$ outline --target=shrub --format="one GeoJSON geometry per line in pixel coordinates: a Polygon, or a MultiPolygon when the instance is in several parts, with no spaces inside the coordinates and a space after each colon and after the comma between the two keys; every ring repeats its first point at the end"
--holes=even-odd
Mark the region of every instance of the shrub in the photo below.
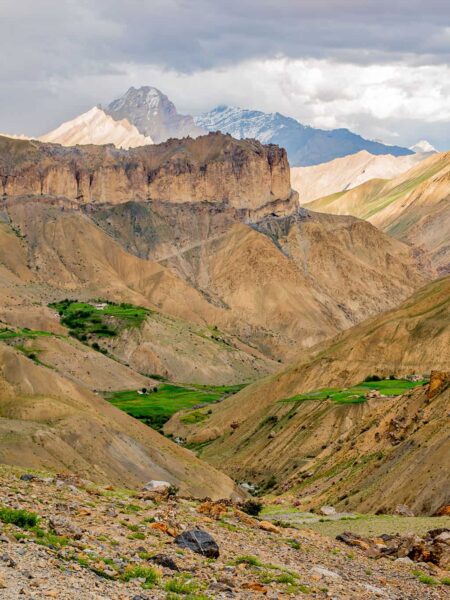
{"type": "Polygon", "coordinates": [[[126,570],[121,577],[123,581],[127,582],[133,579],[142,578],[144,579],[143,587],[152,587],[158,580],[158,575],[156,571],[150,567],[136,566],[126,570]]]}
{"type": "Polygon", "coordinates": [[[241,510],[246,513],[253,516],[258,516],[263,508],[263,504],[261,502],[251,499],[253,500],[248,500],[242,504],[240,506],[241,510]]]}
{"type": "Polygon", "coordinates": [[[269,479],[264,485],[265,489],[270,489],[276,486],[277,484],[277,480],[275,476],[273,474],[269,479]]]}
{"type": "Polygon", "coordinates": [[[182,577],[177,577],[171,579],[166,582],[165,587],[165,591],[179,593],[184,594],[188,594],[195,593],[199,588],[199,584],[192,580],[188,580],[182,577]]]}
{"type": "Polygon", "coordinates": [[[177,496],[177,495],[179,491],[179,487],[173,484],[171,484],[168,489],[167,491],[167,495],[170,497],[172,497],[177,496]]]}
{"type": "Polygon", "coordinates": [[[18,510],[7,507],[0,507],[0,521],[5,522],[3,523],[13,524],[24,529],[36,526],[38,521],[38,515],[35,513],[27,511],[23,509],[18,510]]]}
{"type": "Polygon", "coordinates": [[[255,556],[249,555],[244,555],[237,557],[234,561],[236,565],[242,564],[246,564],[251,566],[255,566],[257,567],[262,566],[262,563],[255,556]]]}
{"type": "Polygon", "coordinates": [[[370,376],[366,377],[364,381],[367,382],[375,382],[383,380],[377,375],[368,375],[370,376]]]}

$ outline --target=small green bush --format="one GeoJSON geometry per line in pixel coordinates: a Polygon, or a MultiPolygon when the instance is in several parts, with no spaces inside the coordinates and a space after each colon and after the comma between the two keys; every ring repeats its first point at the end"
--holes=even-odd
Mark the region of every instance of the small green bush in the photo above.
{"type": "Polygon", "coordinates": [[[413,571],[413,574],[417,577],[418,581],[424,584],[429,585],[438,585],[439,581],[432,577],[422,572],[418,571],[413,571]]]}
{"type": "Polygon", "coordinates": [[[3,523],[12,524],[25,529],[37,526],[38,520],[38,515],[35,513],[27,511],[23,509],[14,509],[7,507],[0,507],[0,519],[3,523]]]}
{"type": "Polygon", "coordinates": [[[165,587],[165,591],[170,592],[185,594],[189,594],[194,593],[199,590],[199,584],[192,580],[188,580],[182,577],[177,577],[171,579],[166,582],[165,587]]]}
{"type": "Polygon", "coordinates": [[[242,564],[246,564],[252,566],[262,566],[262,564],[257,557],[250,555],[244,555],[237,557],[234,561],[236,565],[242,564]]]}
{"type": "Polygon", "coordinates": [[[158,580],[158,575],[156,571],[150,567],[136,566],[126,570],[122,575],[121,578],[123,581],[127,582],[133,579],[142,578],[146,580],[143,584],[143,587],[148,588],[153,586],[158,580]]]}

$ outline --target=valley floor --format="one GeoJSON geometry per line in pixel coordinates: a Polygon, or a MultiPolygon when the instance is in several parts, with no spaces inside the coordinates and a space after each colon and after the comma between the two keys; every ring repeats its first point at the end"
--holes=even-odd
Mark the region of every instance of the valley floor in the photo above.
{"type": "MultiPolygon", "coordinates": [[[[448,598],[447,573],[430,564],[409,564],[389,558],[370,559],[359,550],[313,530],[268,526],[269,531],[263,530],[260,522],[241,512],[234,505],[201,504],[188,498],[170,497],[98,486],[71,476],[35,476],[13,468],[0,467],[0,597],[5,600],[51,598],[84,600],[131,599],[202,600],[221,598],[248,599],[262,597],[274,599],[291,598],[333,598],[341,600],[382,598],[400,600],[428,599],[433,600],[448,598]],[[219,559],[207,558],[177,546],[173,536],[197,526],[214,537],[220,550],[219,559]],[[34,523],[31,512],[38,515],[38,524],[34,523]],[[29,512],[19,513],[7,509],[23,509],[29,512]]],[[[414,529],[414,520],[408,520],[408,526],[414,529]]]]}

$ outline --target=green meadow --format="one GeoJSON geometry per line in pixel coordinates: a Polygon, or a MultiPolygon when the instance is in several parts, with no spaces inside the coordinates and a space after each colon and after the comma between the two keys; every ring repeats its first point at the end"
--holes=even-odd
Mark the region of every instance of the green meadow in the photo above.
{"type": "MultiPolygon", "coordinates": [[[[191,409],[198,405],[212,403],[224,397],[238,392],[245,385],[219,386],[192,385],[176,385],[169,383],[163,383],[154,392],[152,388],[145,394],[139,394],[137,390],[122,391],[105,394],[105,398],[115,406],[157,430],[161,430],[164,424],[177,412],[182,410],[191,409]]],[[[200,412],[194,411],[183,417],[189,423],[202,421],[207,416],[200,412]]]]}
{"type": "Polygon", "coordinates": [[[423,385],[428,381],[422,380],[414,382],[404,379],[386,379],[378,381],[366,381],[352,387],[343,389],[335,388],[322,388],[318,390],[296,395],[282,400],[279,402],[298,402],[324,400],[328,399],[333,401],[338,404],[356,404],[366,402],[365,394],[372,390],[376,390],[385,396],[398,396],[415,387],[423,385]]]}
{"type": "Polygon", "coordinates": [[[101,308],[96,307],[97,302],[89,303],[72,300],[64,300],[48,305],[59,313],[62,324],[66,326],[69,330],[69,334],[85,342],[89,337],[115,337],[119,332],[119,330],[130,327],[139,327],[151,311],[145,308],[131,305],[126,303],[118,304],[107,302],[105,307],[101,308]]]}

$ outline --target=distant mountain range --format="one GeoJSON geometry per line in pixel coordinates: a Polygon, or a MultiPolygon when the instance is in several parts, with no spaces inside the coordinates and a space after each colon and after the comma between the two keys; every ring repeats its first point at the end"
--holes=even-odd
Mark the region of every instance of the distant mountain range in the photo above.
{"type": "Polygon", "coordinates": [[[291,167],[317,165],[365,150],[373,155],[403,156],[436,151],[429,142],[421,141],[410,148],[386,145],[380,142],[366,139],[346,129],[324,130],[304,125],[293,118],[277,113],[270,113],[227,106],[219,106],[197,117],[179,114],[175,106],[168,97],[155,87],[145,86],[138,88],[130,87],[125,94],[104,107],[96,107],[69,121],[37,139],[68,145],[95,143],[100,144],[112,143],[123,148],[163,142],[170,138],[197,137],[212,131],[227,133],[238,139],[251,138],[264,143],[274,143],[287,150],[291,167]]]}
{"type": "Polygon", "coordinates": [[[389,154],[396,156],[402,156],[412,154],[413,150],[403,147],[386,145],[379,142],[368,140],[346,129],[324,130],[303,125],[296,120],[278,113],[266,113],[259,111],[227,106],[220,106],[195,118],[196,124],[209,131],[220,131],[224,133],[228,133],[237,138],[254,138],[264,143],[273,143],[283,147],[287,150],[288,155],[291,166],[308,166],[315,165],[364,150],[374,155],[389,154]]]}

